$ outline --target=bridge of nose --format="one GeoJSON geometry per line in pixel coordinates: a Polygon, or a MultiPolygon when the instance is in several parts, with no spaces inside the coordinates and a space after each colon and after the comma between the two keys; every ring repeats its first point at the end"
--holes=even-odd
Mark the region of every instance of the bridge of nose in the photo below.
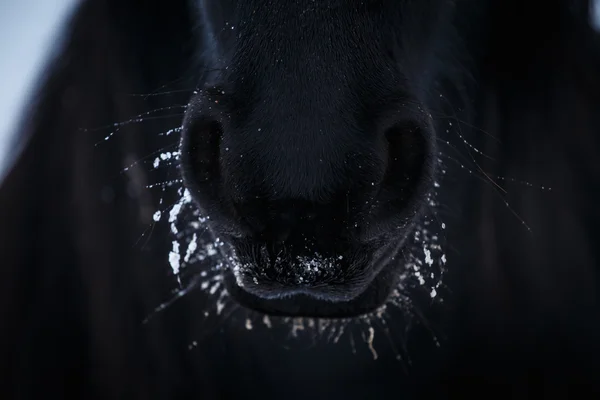
{"type": "Polygon", "coordinates": [[[365,149],[366,145],[359,146],[355,128],[345,126],[341,123],[335,127],[317,122],[318,118],[296,122],[297,118],[287,117],[287,121],[282,121],[283,118],[271,115],[260,118],[264,123],[247,122],[242,126],[233,128],[224,134],[221,153],[221,157],[226,164],[235,167],[228,170],[234,180],[243,180],[252,181],[251,186],[260,186],[260,191],[272,198],[304,198],[320,202],[347,183],[352,178],[348,176],[348,164],[353,155],[365,149]]]}

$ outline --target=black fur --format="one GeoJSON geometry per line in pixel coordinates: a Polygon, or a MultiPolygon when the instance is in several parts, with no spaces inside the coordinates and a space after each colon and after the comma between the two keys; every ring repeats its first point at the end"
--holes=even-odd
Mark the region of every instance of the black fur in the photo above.
{"type": "MultiPolygon", "coordinates": [[[[444,398],[468,394],[523,398],[567,394],[568,385],[580,383],[597,392],[600,322],[598,300],[600,170],[598,166],[600,115],[600,42],[588,22],[587,1],[551,0],[540,6],[515,0],[245,1],[184,1],[84,0],[68,25],[63,53],[49,68],[48,75],[25,118],[21,137],[31,139],[0,189],[0,240],[1,246],[0,313],[1,398],[223,398],[444,398]],[[167,224],[157,224],[139,241],[141,233],[153,224],[153,213],[179,200],[176,190],[146,189],[146,185],[180,179],[181,173],[200,209],[213,217],[212,227],[250,268],[246,289],[234,295],[243,305],[275,314],[346,316],[369,312],[387,298],[405,268],[414,229],[425,221],[444,220],[427,228],[444,237],[447,260],[442,302],[433,302],[419,287],[406,287],[407,308],[365,325],[349,323],[345,334],[355,345],[303,335],[291,340],[285,321],[272,329],[257,325],[259,314],[233,307],[226,317],[203,318],[216,299],[195,289],[145,324],[141,323],[178,285],[166,262],[171,240],[167,224]],[[289,276],[256,273],[285,237],[284,270],[294,269],[293,258],[306,253],[294,233],[299,231],[311,239],[309,247],[329,256],[343,254],[331,277],[318,276],[307,290],[316,297],[296,297],[298,272],[289,276]],[[177,151],[179,136],[162,134],[183,123],[182,165],[151,170],[137,161],[160,150],[177,151]],[[108,141],[103,140],[113,129],[96,130],[150,111],[140,122],[121,125],[108,141]],[[378,267],[372,261],[380,251],[397,262],[378,267]],[[363,341],[374,331],[377,360],[363,341]],[[387,175],[408,172],[403,186],[387,175]],[[243,327],[247,314],[254,317],[253,330],[243,327]],[[387,201],[386,206],[364,207],[370,200],[387,201]],[[404,244],[397,257],[384,252],[404,244]]],[[[189,266],[188,281],[208,265],[189,266]]]]}

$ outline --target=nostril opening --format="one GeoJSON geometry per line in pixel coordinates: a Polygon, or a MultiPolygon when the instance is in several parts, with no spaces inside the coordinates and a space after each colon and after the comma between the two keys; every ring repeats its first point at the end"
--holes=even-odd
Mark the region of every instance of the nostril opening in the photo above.
{"type": "Polygon", "coordinates": [[[383,186],[401,191],[402,197],[408,198],[412,196],[425,175],[428,146],[427,130],[418,123],[413,121],[404,121],[395,124],[386,131],[385,135],[388,146],[388,156],[386,173],[383,182],[383,186]]]}
{"type": "Polygon", "coordinates": [[[416,214],[421,206],[425,204],[424,199],[433,186],[434,163],[430,161],[433,155],[434,132],[421,122],[413,120],[405,120],[396,122],[384,131],[387,148],[387,162],[381,183],[370,206],[364,214],[362,222],[355,224],[356,234],[361,240],[366,242],[378,239],[383,235],[398,231],[397,226],[405,226],[416,214]]]}
{"type": "Polygon", "coordinates": [[[221,124],[215,120],[209,120],[202,118],[198,118],[184,129],[182,144],[182,157],[184,177],[189,183],[191,182],[195,185],[200,185],[214,181],[219,177],[220,173],[219,157],[221,140],[223,135],[223,130],[221,124]]]}

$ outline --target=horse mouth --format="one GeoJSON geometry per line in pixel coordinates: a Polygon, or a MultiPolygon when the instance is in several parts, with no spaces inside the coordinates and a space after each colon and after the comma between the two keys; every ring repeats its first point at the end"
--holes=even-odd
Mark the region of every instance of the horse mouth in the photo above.
{"type": "Polygon", "coordinates": [[[286,288],[280,292],[272,291],[270,296],[266,296],[255,290],[248,290],[243,283],[241,284],[239,275],[231,265],[225,268],[223,272],[223,278],[226,289],[233,300],[242,307],[261,314],[280,317],[300,317],[334,319],[354,318],[375,312],[385,304],[398,286],[400,278],[399,269],[403,267],[398,258],[402,248],[401,243],[389,245],[381,249],[377,256],[369,264],[369,270],[373,271],[373,277],[363,285],[347,286],[338,289],[330,287],[326,284],[311,286],[299,285],[293,288],[286,288]],[[351,290],[361,290],[357,293],[345,295],[344,288],[351,290]],[[332,296],[332,291],[338,294],[332,296]]]}

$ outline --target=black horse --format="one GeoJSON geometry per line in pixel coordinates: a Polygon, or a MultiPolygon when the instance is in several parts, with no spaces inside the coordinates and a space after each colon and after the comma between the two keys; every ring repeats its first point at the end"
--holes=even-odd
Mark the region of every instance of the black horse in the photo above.
{"type": "Polygon", "coordinates": [[[550,0],[541,6],[513,0],[244,0],[85,0],[67,25],[60,54],[50,63],[42,85],[24,115],[18,140],[26,147],[0,187],[0,232],[2,276],[0,287],[2,398],[66,397],[91,399],[268,398],[401,398],[466,395],[526,397],[566,390],[576,382],[596,390],[594,375],[599,369],[600,308],[598,302],[600,171],[597,161],[600,151],[600,38],[591,26],[589,1],[550,0]]]}

